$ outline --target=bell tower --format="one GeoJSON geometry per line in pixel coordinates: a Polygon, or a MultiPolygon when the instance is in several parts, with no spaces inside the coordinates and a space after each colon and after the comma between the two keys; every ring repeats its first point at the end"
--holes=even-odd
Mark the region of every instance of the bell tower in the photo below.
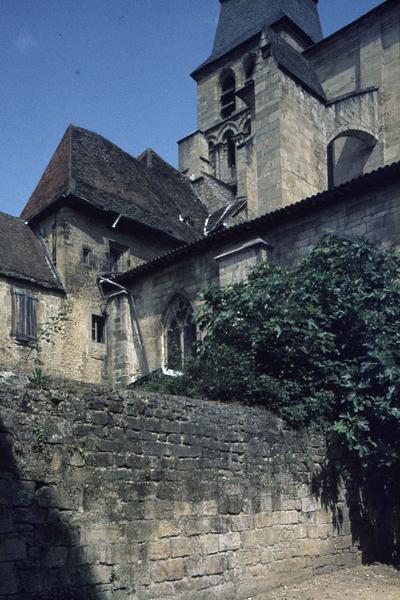
{"type": "MultiPolygon", "coordinates": [[[[235,195],[248,198],[249,217],[255,217],[266,208],[258,200],[258,183],[263,168],[261,163],[275,160],[272,154],[267,156],[265,147],[261,148],[258,143],[263,136],[257,134],[263,126],[268,137],[267,127],[274,135],[274,123],[261,113],[267,102],[278,101],[278,86],[272,63],[269,70],[265,64],[272,52],[271,48],[283,44],[288,53],[292,53],[300,58],[303,51],[322,39],[322,32],[317,5],[319,0],[219,0],[221,6],[219,19],[211,55],[191,75],[197,83],[197,101],[198,131],[179,142],[180,171],[194,180],[204,171],[230,187],[235,195]],[[257,101],[257,92],[263,90],[267,85],[271,91],[270,98],[264,99],[262,107],[257,101]]],[[[271,169],[280,169],[278,163],[271,169]]]]}

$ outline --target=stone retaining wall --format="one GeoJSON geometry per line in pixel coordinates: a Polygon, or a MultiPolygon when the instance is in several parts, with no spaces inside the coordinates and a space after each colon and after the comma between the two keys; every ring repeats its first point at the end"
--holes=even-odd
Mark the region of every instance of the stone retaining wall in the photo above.
{"type": "Polygon", "coordinates": [[[112,599],[117,600],[201,600],[205,599],[242,600],[261,597],[275,586],[360,562],[361,551],[353,545],[348,510],[341,496],[337,499],[334,512],[322,506],[320,498],[311,492],[312,475],[325,458],[322,440],[313,434],[305,436],[284,429],[280,422],[263,409],[180,398],[119,392],[93,386],[72,384],[52,386],[47,389],[32,389],[20,376],[2,371],[0,381],[0,600],[112,599]]]}

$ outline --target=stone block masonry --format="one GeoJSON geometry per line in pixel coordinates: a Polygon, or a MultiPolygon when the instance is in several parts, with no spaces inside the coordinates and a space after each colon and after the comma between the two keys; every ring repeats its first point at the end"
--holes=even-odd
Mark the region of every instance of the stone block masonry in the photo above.
{"type": "Polygon", "coordinates": [[[4,371],[0,373],[0,598],[4,600],[63,599],[130,600],[202,600],[210,597],[221,600],[245,600],[262,596],[274,587],[360,561],[361,550],[353,544],[348,509],[343,497],[337,498],[340,521],[311,491],[312,475],[324,461],[324,446],[319,436],[288,431],[264,409],[181,398],[123,392],[81,384],[55,385],[47,389],[32,389],[20,376],[4,371]]]}

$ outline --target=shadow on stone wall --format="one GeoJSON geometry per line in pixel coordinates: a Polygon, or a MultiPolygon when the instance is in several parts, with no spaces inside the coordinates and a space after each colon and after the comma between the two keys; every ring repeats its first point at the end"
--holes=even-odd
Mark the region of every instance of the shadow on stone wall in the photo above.
{"type": "Polygon", "coordinates": [[[378,562],[400,566],[400,472],[388,469],[373,469],[364,472],[359,465],[354,463],[345,468],[339,465],[335,451],[331,451],[326,464],[318,473],[314,474],[312,482],[312,489],[314,496],[320,499],[323,507],[331,510],[333,514],[333,525],[340,531],[342,524],[341,496],[344,492],[349,511],[353,543],[361,549],[363,564],[378,562]]]}
{"type": "Polygon", "coordinates": [[[40,507],[39,491],[44,482],[32,480],[21,473],[17,465],[17,459],[12,434],[4,426],[0,419],[0,598],[24,600],[101,600],[102,594],[96,587],[91,570],[79,545],[79,531],[69,524],[67,511],[63,512],[53,508],[40,507]]]}

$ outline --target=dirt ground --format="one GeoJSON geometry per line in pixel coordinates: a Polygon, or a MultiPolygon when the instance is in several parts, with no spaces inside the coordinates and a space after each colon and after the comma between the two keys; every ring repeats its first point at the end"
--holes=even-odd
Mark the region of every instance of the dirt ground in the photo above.
{"type": "Polygon", "coordinates": [[[281,588],[270,593],[267,600],[395,600],[400,600],[400,570],[382,565],[374,565],[348,569],[342,569],[332,574],[318,576],[306,582],[281,588]]]}

